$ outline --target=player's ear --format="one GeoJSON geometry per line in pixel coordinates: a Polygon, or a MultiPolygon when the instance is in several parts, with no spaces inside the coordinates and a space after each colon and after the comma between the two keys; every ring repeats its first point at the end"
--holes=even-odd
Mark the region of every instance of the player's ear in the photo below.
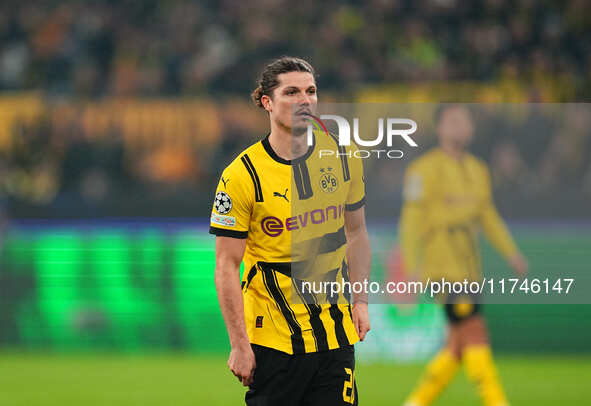
{"type": "Polygon", "coordinates": [[[273,111],[272,110],[272,101],[271,97],[267,95],[263,95],[261,98],[261,102],[265,110],[266,110],[269,112],[273,111]]]}

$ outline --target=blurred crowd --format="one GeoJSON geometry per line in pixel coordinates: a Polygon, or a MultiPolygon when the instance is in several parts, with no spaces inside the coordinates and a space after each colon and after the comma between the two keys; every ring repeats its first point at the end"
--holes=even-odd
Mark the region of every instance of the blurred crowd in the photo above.
{"type": "Polygon", "coordinates": [[[237,0],[203,1],[180,0],[25,1],[6,0],[0,6],[0,89],[44,89],[51,92],[84,95],[162,95],[242,93],[250,90],[262,62],[279,54],[292,54],[309,58],[321,74],[322,89],[346,91],[361,84],[437,80],[470,80],[485,81],[514,76],[531,81],[562,77],[575,89],[577,100],[588,100],[591,93],[591,43],[588,39],[591,10],[586,0],[545,1],[539,0],[440,0],[298,1],[297,6],[287,0],[266,0],[247,2],[237,0]]]}
{"type": "MultiPolygon", "coordinates": [[[[99,134],[94,126],[84,125],[83,115],[75,115],[60,125],[56,124],[59,109],[54,108],[29,123],[16,122],[11,148],[0,155],[0,213],[3,200],[12,217],[121,217],[132,216],[155,217],[207,217],[211,208],[211,200],[222,169],[244,148],[265,135],[268,127],[264,112],[255,112],[253,108],[242,111],[243,120],[220,114],[219,134],[207,144],[197,129],[193,138],[166,137],[170,129],[161,128],[151,137],[132,138],[123,126],[106,126],[99,134]],[[261,118],[250,128],[246,126],[248,116],[261,118]]],[[[591,110],[588,104],[483,104],[471,106],[475,122],[475,136],[471,150],[489,164],[495,196],[503,214],[515,218],[538,218],[589,217],[588,202],[591,198],[591,110]]],[[[368,201],[373,217],[395,217],[400,209],[404,169],[416,155],[437,144],[431,117],[435,104],[419,105],[426,118],[419,121],[420,131],[416,136],[420,144],[419,151],[404,147],[404,159],[383,159],[365,160],[366,184],[368,201]]],[[[182,122],[170,121],[172,127],[182,127],[182,122]]],[[[164,112],[158,118],[164,120],[164,112]]]]}
{"type": "MultiPolygon", "coordinates": [[[[208,216],[211,194],[220,171],[235,154],[267,131],[266,116],[249,104],[248,97],[263,63],[284,53],[308,58],[318,71],[322,99],[364,101],[363,92],[373,89],[397,98],[409,88],[417,94],[397,101],[526,101],[583,102],[591,99],[591,8],[586,0],[427,0],[309,1],[265,0],[249,2],[235,0],[205,1],[172,0],[24,1],[7,0],[0,3],[0,92],[38,90],[47,106],[34,120],[9,120],[1,105],[0,140],[12,139],[10,148],[0,146],[0,225],[5,211],[16,217],[123,216],[208,216]],[[112,100],[152,100],[154,105],[125,110],[112,100]],[[89,114],[88,101],[106,105],[89,114]],[[69,103],[71,114],[59,114],[59,105],[69,103]],[[513,98],[518,87],[525,97],[513,98]],[[550,97],[540,89],[551,86],[550,97]],[[488,97],[493,93],[504,93],[502,98],[488,97]],[[470,97],[478,87],[479,99],[470,97]],[[142,143],[129,141],[141,137],[142,143]]],[[[560,119],[530,110],[525,120],[510,123],[498,118],[480,123],[473,150],[489,163],[502,210],[518,217],[532,215],[549,216],[571,204],[568,214],[586,213],[583,196],[591,197],[591,141],[589,113],[563,108],[560,119]]],[[[399,202],[404,161],[382,164],[374,196],[399,202]]]]}
{"type": "MultiPolygon", "coordinates": [[[[219,174],[225,165],[259,135],[244,125],[238,130],[231,117],[225,117],[210,129],[194,126],[184,131],[187,136],[181,137],[174,131],[186,127],[180,114],[168,120],[166,110],[179,109],[179,103],[166,106],[160,111],[147,110],[145,105],[139,103],[112,113],[100,109],[93,119],[77,110],[71,116],[64,114],[63,109],[52,105],[34,120],[14,120],[8,144],[4,149],[0,148],[0,219],[3,205],[12,217],[112,217],[133,216],[156,217],[180,216],[185,217],[206,216],[211,204],[209,196],[217,183],[219,174]],[[114,120],[112,114],[138,116],[135,122],[123,124],[114,120]],[[145,130],[159,120],[163,124],[149,132],[145,130]],[[101,127],[99,121],[111,123],[101,127]]],[[[209,109],[211,123],[217,122],[217,114],[209,109]]],[[[192,113],[199,111],[194,105],[188,104],[192,113]]]]}

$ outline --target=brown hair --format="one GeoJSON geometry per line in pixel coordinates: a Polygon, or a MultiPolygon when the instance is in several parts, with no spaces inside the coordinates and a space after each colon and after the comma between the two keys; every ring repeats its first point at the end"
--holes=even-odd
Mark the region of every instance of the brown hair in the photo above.
{"type": "Polygon", "coordinates": [[[262,73],[260,78],[257,82],[257,86],[251,94],[252,99],[257,107],[263,108],[261,100],[262,96],[265,95],[271,96],[273,91],[279,84],[278,75],[290,72],[306,72],[316,76],[314,69],[308,62],[300,58],[294,57],[284,56],[275,60],[266,66],[262,73]]]}

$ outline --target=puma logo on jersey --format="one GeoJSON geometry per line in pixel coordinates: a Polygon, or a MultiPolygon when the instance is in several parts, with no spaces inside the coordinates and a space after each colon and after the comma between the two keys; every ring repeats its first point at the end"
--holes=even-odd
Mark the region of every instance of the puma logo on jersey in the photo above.
{"type": "Polygon", "coordinates": [[[287,197],[286,197],[288,190],[288,188],[286,188],[284,194],[280,194],[279,192],[274,192],[273,196],[279,197],[283,197],[288,203],[289,201],[287,197]]]}
{"type": "Polygon", "coordinates": [[[224,189],[226,189],[227,181],[228,183],[230,179],[228,178],[229,179],[225,180],[222,175],[221,179],[224,185],[224,189]]]}

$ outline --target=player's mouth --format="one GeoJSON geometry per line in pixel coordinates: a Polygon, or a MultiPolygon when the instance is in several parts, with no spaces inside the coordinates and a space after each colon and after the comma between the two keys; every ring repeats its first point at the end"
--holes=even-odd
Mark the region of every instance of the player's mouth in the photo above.
{"type": "Polygon", "coordinates": [[[313,118],[313,116],[310,110],[304,109],[305,110],[300,110],[297,112],[296,113],[297,116],[309,118],[313,118]]]}

